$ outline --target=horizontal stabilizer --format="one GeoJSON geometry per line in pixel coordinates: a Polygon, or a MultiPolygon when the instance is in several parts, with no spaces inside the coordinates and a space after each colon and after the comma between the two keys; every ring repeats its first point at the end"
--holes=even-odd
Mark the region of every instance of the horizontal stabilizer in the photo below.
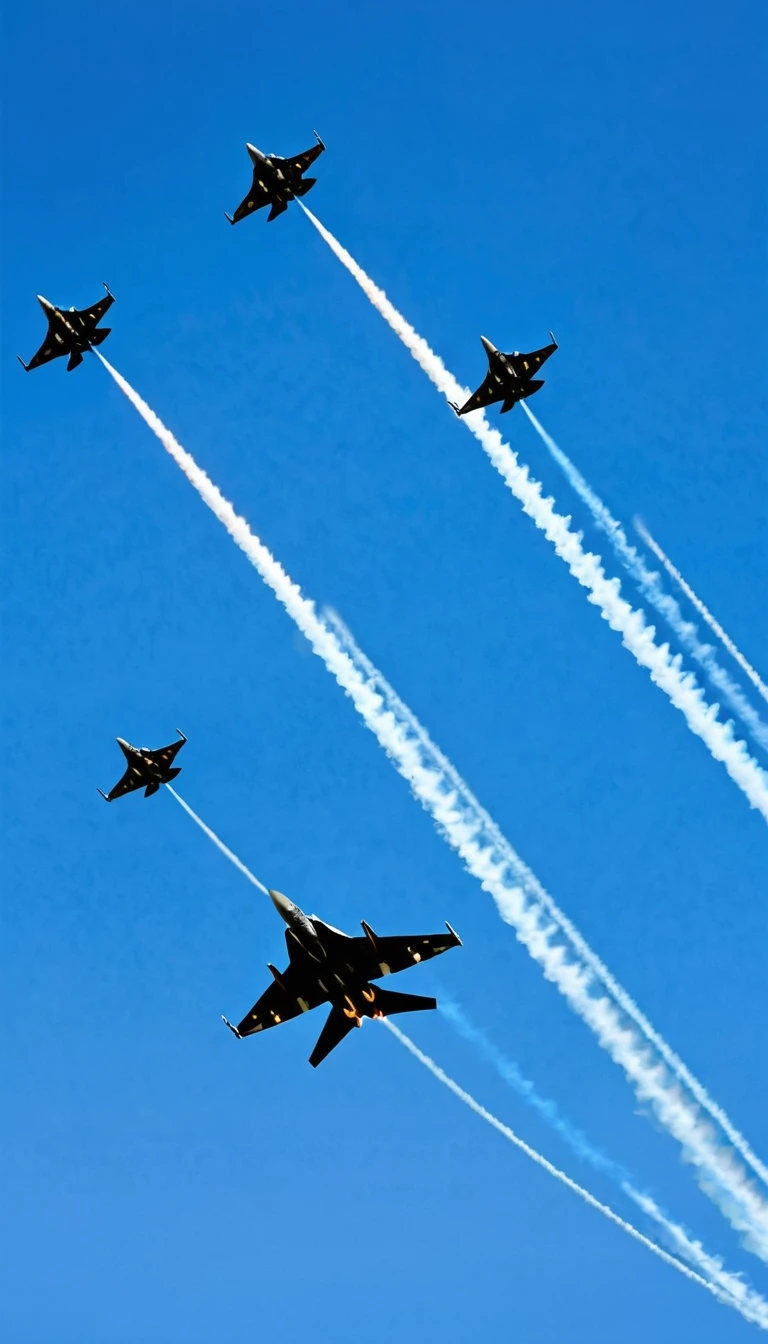
{"type": "Polygon", "coordinates": [[[544,386],[544,379],[538,379],[536,380],[532,380],[525,384],[523,390],[523,399],[537,392],[540,388],[544,386]]]}
{"type": "Polygon", "coordinates": [[[346,1016],[341,1008],[333,1007],[327,1019],[312,1053],[309,1058],[310,1064],[315,1068],[343,1040],[355,1024],[353,1020],[346,1016]]]}
{"type": "Polygon", "coordinates": [[[316,184],[317,178],[309,178],[307,179],[303,179],[298,183],[294,189],[294,194],[297,196],[303,196],[316,184]]]}
{"type": "Polygon", "coordinates": [[[374,1010],[385,1016],[414,1011],[437,1009],[437,1002],[434,998],[382,989],[377,987],[375,991],[375,999],[374,1010]]]}
{"type": "Polygon", "coordinates": [[[155,783],[151,783],[146,786],[144,797],[146,798],[156,793],[159,789],[159,784],[155,783]]]}
{"type": "Polygon", "coordinates": [[[94,331],[90,338],[90,343],[93,345],[99,345],[111,332],[112,328],[106,328],[104,329],[99,329],[94,331]]]}
{"type": "Polygon", "coordinates": [[[83,356],[79,351],[75,350],[70,355],[67,365],[67,371],[71,371],[83,362],[83,356]]]}
{"type": "Polygon", "coordinates": [[[175,767],[167,772],[167,778],[166,782],[176,778],[181,772],[181,767],[175,767]]]}
{"type": "Polygon", "coordinates": [[[273,204],[268,217],[268,222],[271,221],[287,210],[287,202],[279,201],[273,204]]]}

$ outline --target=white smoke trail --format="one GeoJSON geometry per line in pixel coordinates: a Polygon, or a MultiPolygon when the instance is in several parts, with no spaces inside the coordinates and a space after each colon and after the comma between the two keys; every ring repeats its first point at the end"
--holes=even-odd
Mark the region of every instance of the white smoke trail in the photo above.
{"type": "Polygon", "coordinates": [[[167,790],[218,849],[247,879],[265,895],[269,895],[269,891],[242,862],[201,819],[178,793],[172,788],[170,784],[166,784],[167,790]]]}
{"type": "MultiPolygon", "coordinates": [[[[730,1300],[729,1305],[734,1306],[748,1320],[768,1330],[768,1304],[736,1275],[725,1270],[722,1261],[706,1252],[699,1242],[692,1240],[683,1228],[669,1219],[651,1197],[636,1190],[623,1170],[600,1153],[560,1115],[554,1104],[541,1097],[532,1084],[525,1079],[521,1088],[515,1080],[521,1078],[519,1070],[488,1042],[455,1004],[442,1003],[443,1013],[462,1034],[480,1047],[483,1053],[507,1082],[512,1084],[553,1126],[573,1149],[599,1170],[606,1172],[614,1178],[629,1197],[656,1223],[682,1258],[695,1266],[704,1277],[717,1285],[730,1300]]],[[[268,896],[268,891],[243,862],[219,838],[168,783],[168,791],[216,847],[254,886],[268,896]]]]}
{"type": "Polygon", "coordinates": [[[768,702],[768,688],[755,669],[744,656],[716,619],[690,586],[653,537],[640,519],[636,518],[634,524],[639,534],[686,596],[735,660],[753,683],[763,698],[768,702]]]}
{"type": "MultiPolygon", "coordinates": [[[[657,574],[649,569],[640,553],[629,541],[623,527],[614,516],[523,400],[521,405],[528,418],[576,492],[589,509],[596,524],[608,537],[618,558],[638,586],[643,595],[669,624],[685,649],[703,668],[709,679],[743,721],[755,740],[763,749],[768,750],[768,727],[746,698],[741,688],[718,662],[714,649],[699,639],[696,626],[685,618],[677,600],[664,591],[657,574]]],[[[645,533],[646,543],[663,559],[651,538],[645,533]]],[[[635,524],[643,536],[642,525],[635,524]]]]}
{"type": "Polygon", "coordinates": [[[647,1215],[658,1223],[679,1256],[696,1266],[701,1274],[720,1289],[723,1295],[720,1300],[738,1310],[747,1320],[763,1329],[768,1329],[768,1303],[737,1274],[725,1270],[721,1259],[707,1252],[700,1242],[692,1238],[683,1227],[667,1217],[651,1197],[628,1186],[625,1191],[647,1215]]]}
{"type": "MultiPolygon", "coordinates": [[[[382,1018],[382,1022],[403,1046],[439,1081],[461,1101],[534,1162],[570,1189],[622,1230],[689,1279],[703,1287],[724,1304],[746,1313],[731,1293],[693,1270],[663,1249],[593,1196],[521,1139],[507,1126],[465,1091],[388,1018],[382,1018]]],[[[768,1329],[768,1319],[762,1318],[756,1312],[747,1318],[768,1329]]]]}
{"type": "MultiPolygon", "coordinates": [[[[647,1018],[515,850],[450,761],[432,740],[427,731],[379,670],[358,646],[350,630],[333,609],[325,608],[322,613],[325,623],[334,630],[340,643],[367,681],[380,695],[385,706],[418,747],[422,768],[441,780],[444,793],[452,797],[454,810],[461,816],[467,831],[479,846],[495,856],[498,863],[506,868],[509,878],[520,887],[531,904],[540,908],[568,940],[573,952],[605,987],[616,1003],[660,1056],[680,1082],[719,1126],[755,1173],[768,1186],[768,1168],[755,1153],[724,1110],[718,1105],[647,1018]]],[[[507,918],[505,901],[496,900],[503,918],[507,918]]]]}
{"type": "Polygon", "coordinates": [[[629,1199],[656,1223],[663,1237],[680,1256],[729,1295],[746,1318],[768,1330],[768,1302],[746,1284],[740,1275],[726,1270],[721,1259],[711,1254],[680,1225],[669,1217],[649,1194],[640,1191],[626,1170],[599,1150],[561,1112],[555,1103],[541,1094],[533,1083],[523,1075],[518,1065],[497,1048],[482,1031],[471,1022],[458,1004],[441,992],[437,1007],[444,1019],[448,1021],[462,1038],[469,1042],[510,1088],[544,1119],[576,1155],[597,1171],[608,1176],[629,1199]]]}
{"type": "MultiPolygon", "coordinates": [[[[708,705],[692,674],[682,672],[680,657],[672,657],[667,645],[656,645],[654,628],[647,625],[642,612],[634,609],[621,597],[619,580],[607,578],[598,557],[584,550],[579,535],[570,530],[569,520],[555,511],[552,500],[543,497],[540,484],[533,479],[498,432],[491,428],[481,411],[462,418],[523,508],[549,540],[611,628],[620,633],[623,643],[685,718],[691,730],[704,741],[713,757],[720,762],[751,804],[768,823],[768,779],[741,742],[735,739],[730,725],[717,720],[717,707],[708,705]]],[[[425,341],[402,316],[348,252],[303,204],[299,202],[308,218],[434,384],[448,400],[463,401],[468,395],[425,341]]]]}
{"type": "Polygon", "coordinates": [[[768,1260],[768,1208],[753,1188],[730,1150],[722,1147],[689,1099],[671,1083],[663,1065],[648,1052],[611,1001],[592,997],[593,976],[585,965],[567,961],[565,948],[550,941],[557,929],[538,902],[531,900],[518,882],[510,879],[506,858],[477,843],[478,821],[457,811],[455,791],[446,790],[443,777],[422,763],[418,746],[382,703],[382,698],[365,679],[335,635],[316,615],[315,608],[202,470],[127,381],[96,351],[110,375],[265,581],[350,698],[363,719],[445,837],[496,902],[503,918],[514,926],[522,942],[630,1079],[638,1096],[652,1105],[659,1120],[681,1142],[686,1158],[697,1166],[702,1185],[737,1229],[745,1235],[747,1245],[768,1260]]]}

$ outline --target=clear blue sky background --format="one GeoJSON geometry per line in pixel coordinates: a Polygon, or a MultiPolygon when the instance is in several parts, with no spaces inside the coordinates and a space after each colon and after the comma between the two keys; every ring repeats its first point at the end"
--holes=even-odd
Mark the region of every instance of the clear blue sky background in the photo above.
{"type": "MultiPolygon", "coordinates": [[[[286,615],[93,359],[70,377],[62,362],[25,377],[12,357],[33,354],[45,328],[34,295],[84,307],[107,280],[117,297],[106,354],[154,406],[313,598],[333,603],[568,913],[759,1150],[767,1148],[766,827],[603,622],[415,365],[295,208],[277,222],[224,223],[251,180],[245,140],[286,155],[327,140],[310,203],[467,384],[483,376],[480,331],[508,350],[561,340],[534,410],[622,518],[638,510],[758,666],[768,667],[765,549],[768,492],[764,403],[764,17],[760,4],[602,3],[480,7],[450,0],[413,5],[42,3],[6,9],[3,387],[6,475],[3,1019],[4,1337],[22,1344],[202,1344],[248,1340],[598,1342],[745,1340],[750,1329],[583,1206],[451,1098],[384,1031],[368,1025],[314,1073],[306,1063],[321,1015],[238,1045],[219,1021],[245,1013],[285,951],[275,912],[216,852],[167,796],[100,802],[123,768],[114,736],[157,746],[185,730],[180,790],[265,881],[352,933],[362,916],[384,933],[457,926],[465,948],[400,982],[417,993],[442,984],[565,1112],[711,1246],[768,1291],[768,1278],[693,1183],[673,1143],[642,1116],[628,1087],[449,852],[286,615]]],[[[576,1161],[436,1014],[402,1022],[451,1073],[534,1144],[609,1201],[621,1197],[576,1161]]],[[[502,421],[515,446],[580,526],[588,522],[519,410],[502,421]]]]}

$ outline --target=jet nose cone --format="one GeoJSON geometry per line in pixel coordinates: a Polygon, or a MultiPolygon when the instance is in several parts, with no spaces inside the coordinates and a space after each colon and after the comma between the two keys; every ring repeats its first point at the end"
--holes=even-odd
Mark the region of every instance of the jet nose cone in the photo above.
{"type": "Polygon", "coordinates": [[[262,160],[264,157],[260,151],[253,145],[247,142],[246,143],[246,149],[252,161],[254,162],[262,160]]]}
{"type": "Polygon", "coordinates": [[[295,909],[294,904],[284,895],[278,891],[273,889],[269,889],[269,895],[276,909],[285,922],[289,922],[290,917],[295,909]]]}
{"type": "Polygon", "coordinates": [[[53,309],[53,305],[42,295],[36,295],[37,299],[40,305],[44,311],[50,311],[53,309]]]}
{"type": "Polygon", "coordinates": [[[496,352],[496,347],[484,336],[479,337],[488,355],[496,352]]]}
{"type": "Polygon", "coordinates": [[[130,750],[130,744],[125,740],[119,737],[116,738],[117,743],[122,749],[126,750],[130,750]]]}

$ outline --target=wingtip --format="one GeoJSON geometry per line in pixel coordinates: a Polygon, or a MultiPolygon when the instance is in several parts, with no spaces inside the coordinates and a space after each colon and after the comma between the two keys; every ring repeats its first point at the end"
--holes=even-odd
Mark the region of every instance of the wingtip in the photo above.
{"type": "Polygon", "coordinates": [[[222,1014],[222,1020],[225,1024],[230,1030],[238,1039],[242,1039],[241,1034],[235,1026],[222,1014]]]}
{"type": "Polygon", "coordinates": [[[318,144],[323,151],[326,150],[326,146],[324,142],[317,132],[316,130],[312,130],[318,144]]]}
{"type": "Polygon", "coordinates": [[[17,359],[25,371],[29,371],[29,367],[23,360],[21,356],[17,355],[17,359]]]}
{"type": "Polygon", "coordinates": [[[556,349],[560,347],[552,331],[550,331],[549,334],[552,342],[556,349]]]}
{"type": "Polygon", "coordinates": [[[449,407],[453,410],[458,419],[460,417],[460,411],[457,403],[450,400],[448,402],[449,407]]]}
{"type": "Polygon", "coordinates": [[[102,797],[105,801],[109,802],[110,800],[106,794],[97,787],[97,791],[102,797]]]}
{"type": "Polygon", "coordinates": [[[230,225],[234,225],[235,222],[233,218],[225,211],[224,212],[225,217],[230,224],[230,225]]]}
{"type": "Polygon", "coordinates": [[[462,940],[453,928],[448,921],[445,921],[446,927],[451,934],[455,941],[455,945],[463,946],[462,940]]]}
{"type": "Polygon", "coordinates": [[[177,728],[176,730],[177,734],[182,740],[183,743],[188,740],[186,736],[182,731],[177,728]]]}
{"type": "Polygon", "coordinates": [[[102,282],[104,288],[105,288],[106,292],[114,302],[115,298],[106,282],[102,282]]]}

